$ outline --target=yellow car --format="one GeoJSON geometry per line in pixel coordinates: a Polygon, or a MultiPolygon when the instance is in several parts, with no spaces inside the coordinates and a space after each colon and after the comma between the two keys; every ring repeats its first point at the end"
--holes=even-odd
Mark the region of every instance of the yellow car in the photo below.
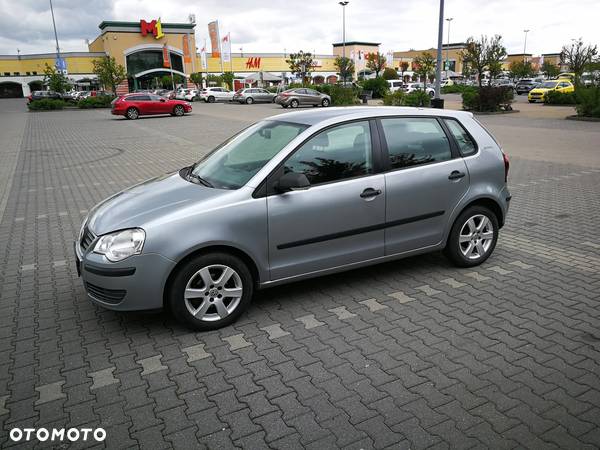
{"type": "Polygon", "coordinates": [[[546,94],[550,91],[554,91],[564,93],[569,93],[574,92],[575,89],[573,84],[566,79],[560,79],[556,80],[548,80],[543,82],[537,86],[533,89],[529,91],[528,96],[528,100],[531,104],[537,101],[544,101],[546,94]]]}

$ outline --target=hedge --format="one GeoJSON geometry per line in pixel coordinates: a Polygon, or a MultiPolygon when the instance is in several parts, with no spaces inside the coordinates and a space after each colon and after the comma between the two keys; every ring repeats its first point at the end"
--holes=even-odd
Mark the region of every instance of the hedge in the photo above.
{"type": "Polygon", "coordinates": [[[111,107],[111,103],[114,97],[108,96],[90,96],[80,100],[77,104],[78,107],[83,109],[98,108],[106,108],[111,107]]]}
{"type": "Polygon", "coordinates": [[[40,99],[38,100],[33,100],[28,104],[28,108],[33,111],[61,110],[66,106],[66,102],[61,99],[40,99]]]}

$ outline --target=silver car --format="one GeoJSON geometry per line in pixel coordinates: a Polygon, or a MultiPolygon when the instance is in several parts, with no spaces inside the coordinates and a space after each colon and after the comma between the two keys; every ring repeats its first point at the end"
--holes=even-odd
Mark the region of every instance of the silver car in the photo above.
{"type": "Polygon", "coordinates": [[[296,108],[303,105],[307,105],[328,107],[331,103],[331,97],[328,95],[309,88],[296,88],[284,91],[275,97],[275,103],[279,104],[284,108],[290,107],[292,108],[296,108]]]}
{"type": "Polygon", "coordinates": [[[249,306],[254,290],[442,249],[452,262],[464,268],[481,264],[493,251],[509,207],[510,195],[507,186],[508,160],[493,137],[469,113],[445,110],[384,107],[350,107],[294,112],[264,119],[237,134],[193,165],[128,188],[95,206],[83,223],[75,247],[78,268],[90,300],[104,307],[121,311],[169,308],[179,320],[200,331],[229,325],[249,306]]]}
{"type": "Polygon", "coordinates": [[[251,104],[261,102],[266,102],[271,103],[275,100],[276,94],[261,88],[247,88],[245,89],[238,89],[233,96],[233,101],[237,101],[241,104],[251,104]]]}

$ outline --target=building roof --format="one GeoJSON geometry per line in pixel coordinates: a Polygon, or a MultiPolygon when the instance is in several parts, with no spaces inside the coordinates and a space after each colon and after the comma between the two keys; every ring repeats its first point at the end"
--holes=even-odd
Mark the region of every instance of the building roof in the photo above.
{"type": "MultiPolygon", "coordinates": [[[[99,24],[99,28],[103,30],[108,27],[115,27],[136,28],[140,28],[140,22],[110,21],[103,21],[99,24]]],[[[162,28],[167,28],[194,29],[196,24],[192,23],[170,23],[162,22],[162,28]]]]}
{"type": "MultiPolygon", "coordinates": [[[[347,46],[355,45],[372,46],[378,46],[382,43],[367,42],[363,41],[349,41],[345,42],[346,47],[347,46]]],[[[344,42],[341,42],[337,43],[332,43],[333,47],[340,47],[344,46],[344,42]]]]}

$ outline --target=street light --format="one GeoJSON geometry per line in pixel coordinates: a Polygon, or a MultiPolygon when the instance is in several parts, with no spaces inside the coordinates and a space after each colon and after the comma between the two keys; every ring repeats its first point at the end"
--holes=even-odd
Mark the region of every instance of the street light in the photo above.
{"type": "Polygon", "coordinates": [[[435,91],[435,97],[432,102],[432,106],[435,108],[439,108],[443,109],[443,101],[440,97],[441,77],[442,53],[443,32],[444,12],[444,0],[440,0],[439,12],[438,33],[438,42],[437,49],[436,68],[435,91]]]}
{"type": "Polygon", "coordinates": [[[342,6],[343,12],[343,61],[344,63],[343,80],[345,86],[346,80],[347,65],[348,66],[346,59],[345,44],[345,8],[349,3],[349,1],[340,1],[338,4],[342,6]]]}
{"type": "Polygon", "coordinates": [[[451,22],[454,18],[448,18],[444,19],[448,22],[447,42],[446,61],[446,76],[448,79],[449,63],[449,55],[450,35],[450,28],[451,22]]]}
{"type": "Polygon", "coordinates": [[[530,30],[528,29],[524,29],[526,30],[523,30],[525,34],[524,45],[524,50],[523,54],[524,58],[524,62],[526,62],[526,48],[527,38],[527,34],[530,30]]]}
{"type": "Polygon", "coordinates": [[[55,38],[56,44],[56,52],[57,62],[61,61],[60,60],[60,51],[58,39],[57,34],[55,21],[53,9],[52,0],[49,0],[51,13],[55,38]]]}

